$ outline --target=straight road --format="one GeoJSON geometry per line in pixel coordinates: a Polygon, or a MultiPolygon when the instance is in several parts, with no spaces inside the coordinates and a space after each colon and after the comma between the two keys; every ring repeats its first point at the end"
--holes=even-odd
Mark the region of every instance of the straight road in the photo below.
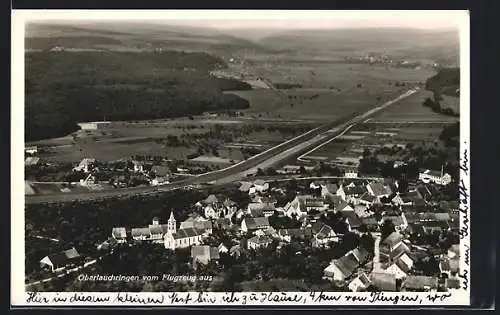
{"type": "Polygon", "coordinates": [[[98,191],[79,193],[62,193],[42,195],[33,195],[25,196],[25,204],[32,204],[54,202],[69,202],[79,200],[91,200],[114,197],[124,197],[128,196],[153,194],[159,192],[176,190],[189,186],[207,183],[224,184],[244,179],[249,175],[255,174],[259,168],[263,169],[274,166],[284,161],[299,155],[306,150],[324,143],[343,134],[349,129],[398,101],[407,97],[417,92],[418,88],[407,91],[395,99],[387,102],[360,115],[354,114],[349,117],[329,123],[311,130],[297,137],[293,138],[248,159],[223,169],[195,176],[176,182],[154,187],[147,186],[103,191],[98,191]]]}

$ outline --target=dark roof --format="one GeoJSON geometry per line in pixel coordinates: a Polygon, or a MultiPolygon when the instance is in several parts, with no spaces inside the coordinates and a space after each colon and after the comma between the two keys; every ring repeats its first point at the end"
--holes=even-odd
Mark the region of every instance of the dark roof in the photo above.
{"type": "Polygon", "coordinates": [[[201,235],[206,231],[194,228],[182,228],[184,229],[180,229],[173,235],[175,239],[179,239],[184,238],[193,237],[201,235]]]}
{"type": "Polygon", "coordinates": [[[367,190],[368,189],[364,186],[355,186],[353,187],[344,187],[343,189],[346,195],[360,195],[364,194],[367,190]]]}
{"type": "Polygon", "coordinates": [[[329,183],[325,185],[322,185],[322,188],[326,189],[329,192],[333,194],[334,193],[338,190],[338,188],[337,184],[329,183]]]}
{"type": "Polygon", "coordinates": [[[269,222],[267,217],[256,217],[254,218],[245,218],[244,221],[247,227],[247,229],[256,229],[260,228],[267,227],[269,226],[269,222]]]}
{"type": "Polygon", "coordinates": [[[220,218],[216,220],[216,224],[220,227],[223,228],[227,228],[231,226],[231,220],[228,218],[220,218]]]}
{"type": "Polygon", "coordinates": [[[203,245],[201,246],[192,246],[191,251],[191,257],[196,259],[196,258],[206,260],[218,259],[220,258],[219,251],[217,247],[212,247],[207,245],[203,245]]]}
{"type": "Polygon", "coordinates": [[[373,182],[369,184],[368,184],[375,196],[379,196],[388,194],[389,193],[382,183],[377,182],[373,182]]]}
{"type": "Polygon", "coordinates": [[[363,194],[360,198],[360,199],[364,201],[371,202],[375,201],[376,197],[375,197],[371,195],[367,192],[363,194]]]}
{"type": "Polygon", "coordinates": [[[456,278],[448,278],[450,279],[446,279],[446,288],[451,289],[460,289],[461,287],[460,280],[456,278]]]}
{"type": "Polygon", "coordinates": [[[142,228],[133,228],[131,229],[131,233],[132,237],[137,236],[150,236],[150,229],[148,227],[144,227],[142,228]]]}
{"type": "Polygon", "coordinates": [[[153,167],[152,165],[151,171],[157,175],[158,176],[165,176],[171,173],[170,168],[166,166],[158,165],[154,165],[153,167]]]}
{"type": "Polygon", "coordinates": [[[334,263],[341,272],[347,277],[351,276],[357,268],[359,264],[355,256],[351,253],[348,254],[336,260],[334,260],[334,263]]]}
{"type": "Polygon", "coordinates": [[[397,232],[393,232],[382,241],[381,244],[390,246],[391,247],[392,247],[401,241],[402,241],[403,238],[401,234],[397,232]]]}
{"type": "Polygon", "coordinates": [[[401,242],[395,249],[390,252],[390,258],[393,259],[398,257],[405,253],[407,253],[410,251],[409,247],[405,244],[401,242]]]}
{"type": "Polygon", "coordinates": [[[402,225],[405,223],[401,215],[385,215],[382,217],[382,221],[385,222],[389,220],[396,226],[402,225]]]}
{"type": "Polygon", "coordinates": [[[382,291],[392,291],[392,292],[396,291],[396,279],[395,275],[387,273],[379,272],[381,273],[375,273],[375,272],[370,275],[370,279],[373,285],[377,288],[382,291]]]}
{"type": "Polygon", "coordinates": [[[354,255],[358,260],[360,264],[363,264],[367,260],[370,255],[370,254],[365,248],[361,247],[356,247],[352,252],[354,255]]]}
{"type": "Polygon", "coordinates": [[[424,290],[425,287],[436,288],[438,287],[438,279],[434,277],[424,276],[409,276],[403,281],[402,286],[404,288],[414,290],[424,290]]]}
{"type": "Polygon", "coordinates": [[[345,211],[347,212],[342,212],[342,216],[348,221],[351,228],[359,228],[362,224],[363,226],[363,222],[359,216],[353,211],[345,211]]]}

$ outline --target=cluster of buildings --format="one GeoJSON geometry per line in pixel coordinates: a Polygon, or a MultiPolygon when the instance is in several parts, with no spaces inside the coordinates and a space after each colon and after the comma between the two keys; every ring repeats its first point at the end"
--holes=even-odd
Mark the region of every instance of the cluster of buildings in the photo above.
{"type": "MultiPolygon", "coordinates": [[[[203,264],[213,261],[217,262],[224,253],[236,257],[264,248],[279,248],[285,244],[297,241],[319,248],[328,248],[341,241],[345,234],[349,232],[359,235],[369,234],[375,239],[373,251],[359,246],[348,251],[345,255],[331,261],[324,270],[324,278],[347,287],[352,291],[368,290],[370,286],[387,291],[409,291],[450,290],[457,287],[459,259],[458,245],[454,245],[448,250],[437,254],[428,252],[433,249],[426,242],[425,235],[444,235],[458,232],[458,213],[456,209],[445,212],[437,212],[430,203],[428,195],[443,183],[441,171],[441,177],[427,181],[422,179],[418,187],[402,190],[397,181],[385,180],[366,180],[359,178],[347,178],[335,183],[324,181],[311,181],[307,187],[299,188],[294,198],[279,207],[277,199],[285,194],[285,189],[261,180],[241,182],[239,192],[250,196],[250,202],[244,207],[223,195],[211,195],[195,203],[195,211],[184,221],[178,222],[172,211],[166,223],[162,223],[159,218],[153,218],[150,225],[139,227],[113,227],[110,238],[99,245],[99,249],[109,249],[118,244],[139,244],[145,242],[157,243],[170,251],[189,247],[193,261],[203,264]],[[440,276],[424,274],[417,266],[427,259],[435,259],[439,264],[440,276]],[[211,246],[214,230],[232,235],[232,242],[211,246]],[[382,239],[382,230],[391,221],[394,232],[382,239]],[[286,227],[273,224],[279,217],[295,224],[286,227]],[[344,230],[330,223],[329,218],[339,218],[344,230]],[[421,238],[421,242],[411,241],[421,238]]],[[[60,269],[66,256],[77,257],[71,254],[44,258],[41,262],[55,271],[60,269]]]]}

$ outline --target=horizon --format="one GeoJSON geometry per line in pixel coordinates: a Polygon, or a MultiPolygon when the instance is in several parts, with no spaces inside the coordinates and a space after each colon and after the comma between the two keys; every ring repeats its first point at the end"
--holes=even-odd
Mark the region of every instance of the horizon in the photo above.
{"type": "Polygon", "coordinates": [[[260,11],[238,10],[234,11],[224,10],[194,10],[146,11],[132,12],[96,10],[92,12],[80,10],[48,10],[42,13],[33,14],[26,10],[13,13],[27,16],[25,21],[35,24],[67,24],[76,25],[81,24],[118,23],[164,25],[179,27],[210,28],[221,31],[246,29],[253,30],[321,30],[390,28],[411,29],[427,31],[435,31],[458,30],[467,16],[466,11],[326,11],[260,11]]]}

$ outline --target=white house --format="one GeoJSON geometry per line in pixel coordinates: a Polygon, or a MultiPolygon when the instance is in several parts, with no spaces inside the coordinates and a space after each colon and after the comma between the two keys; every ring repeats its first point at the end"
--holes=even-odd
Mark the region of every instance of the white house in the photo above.
{"type": "Polygon", "coordinates": [[[364,290],[369,287],[371,283],[370,279],[366,276],[367,275],[363,272],[355,278],[349,283],[348,287],[352,292],[356,292],[364,290]]]}
{"type": "Polygon", "coordinates": [[[357,170],[348,170],[344,173],[344,177],[349,178],[356,178],[358,177],[358,173],[357,170]]]}
{"type": "Polygon", "coordinates": [[[248,249],[252,249],[256,250],[257,249],[269,246],[272,242],[272,238],[266,235],[258,235],[248,239],[247,246],[248,249]]]}
{"type": "Polygon", "coordinates": [[[257,180],[253,183],[253,187],[254,187],[256,192],[261,193],[267,191],[269,188],[269,184],[266,182],[262,180],[257,180]]]}
{"type": "Polygon", "coordinates": [[[25,153],[28,154],[35,154],[39,151],[38,150],[37,146],[26,146],[25,149],[25,153]]]}
{"type": "Polygon", "coordinates": [[[420,180],[425,183],[429,183],[432,182],[436,184],[445,186],[446,185],[450,184],[452,179],[450,174],[446,173],[445,174],[442,168],[441,172],[432,170],[425,169],[427,170],[424,170],[420,171],[419,176],[419,180],[420,180]]]}
{"type": "Polygon", "coordinates": [[[96,160],[93,158],[84,158],[79,164],[77,167],[73,168],[73,170],[78,171],[83,171],[86,173],[90,172],[89,171],[89,168],[94,164],[96,160]]]}
{"type": "Polygon", "coordinates": [[[173,215],[172,211],[167,225],[167,230],[164,236],[164,244],[165,248],[174,250],[177,248],[185,248],[201,244],[203,238],[207,236],[207,231],[195,228],[184,228],[177,230],[176,225],[176,221],[173,215]]]}
{"type": "Polygon", "coordinates": [[[72,248],[67,250],[57,253],[46,256],[40,261],[40,265],[42,268],[47,267],[53,272],[55,272],[63,270],[77,262],[82,258],[75,248],[72,248]]]}

